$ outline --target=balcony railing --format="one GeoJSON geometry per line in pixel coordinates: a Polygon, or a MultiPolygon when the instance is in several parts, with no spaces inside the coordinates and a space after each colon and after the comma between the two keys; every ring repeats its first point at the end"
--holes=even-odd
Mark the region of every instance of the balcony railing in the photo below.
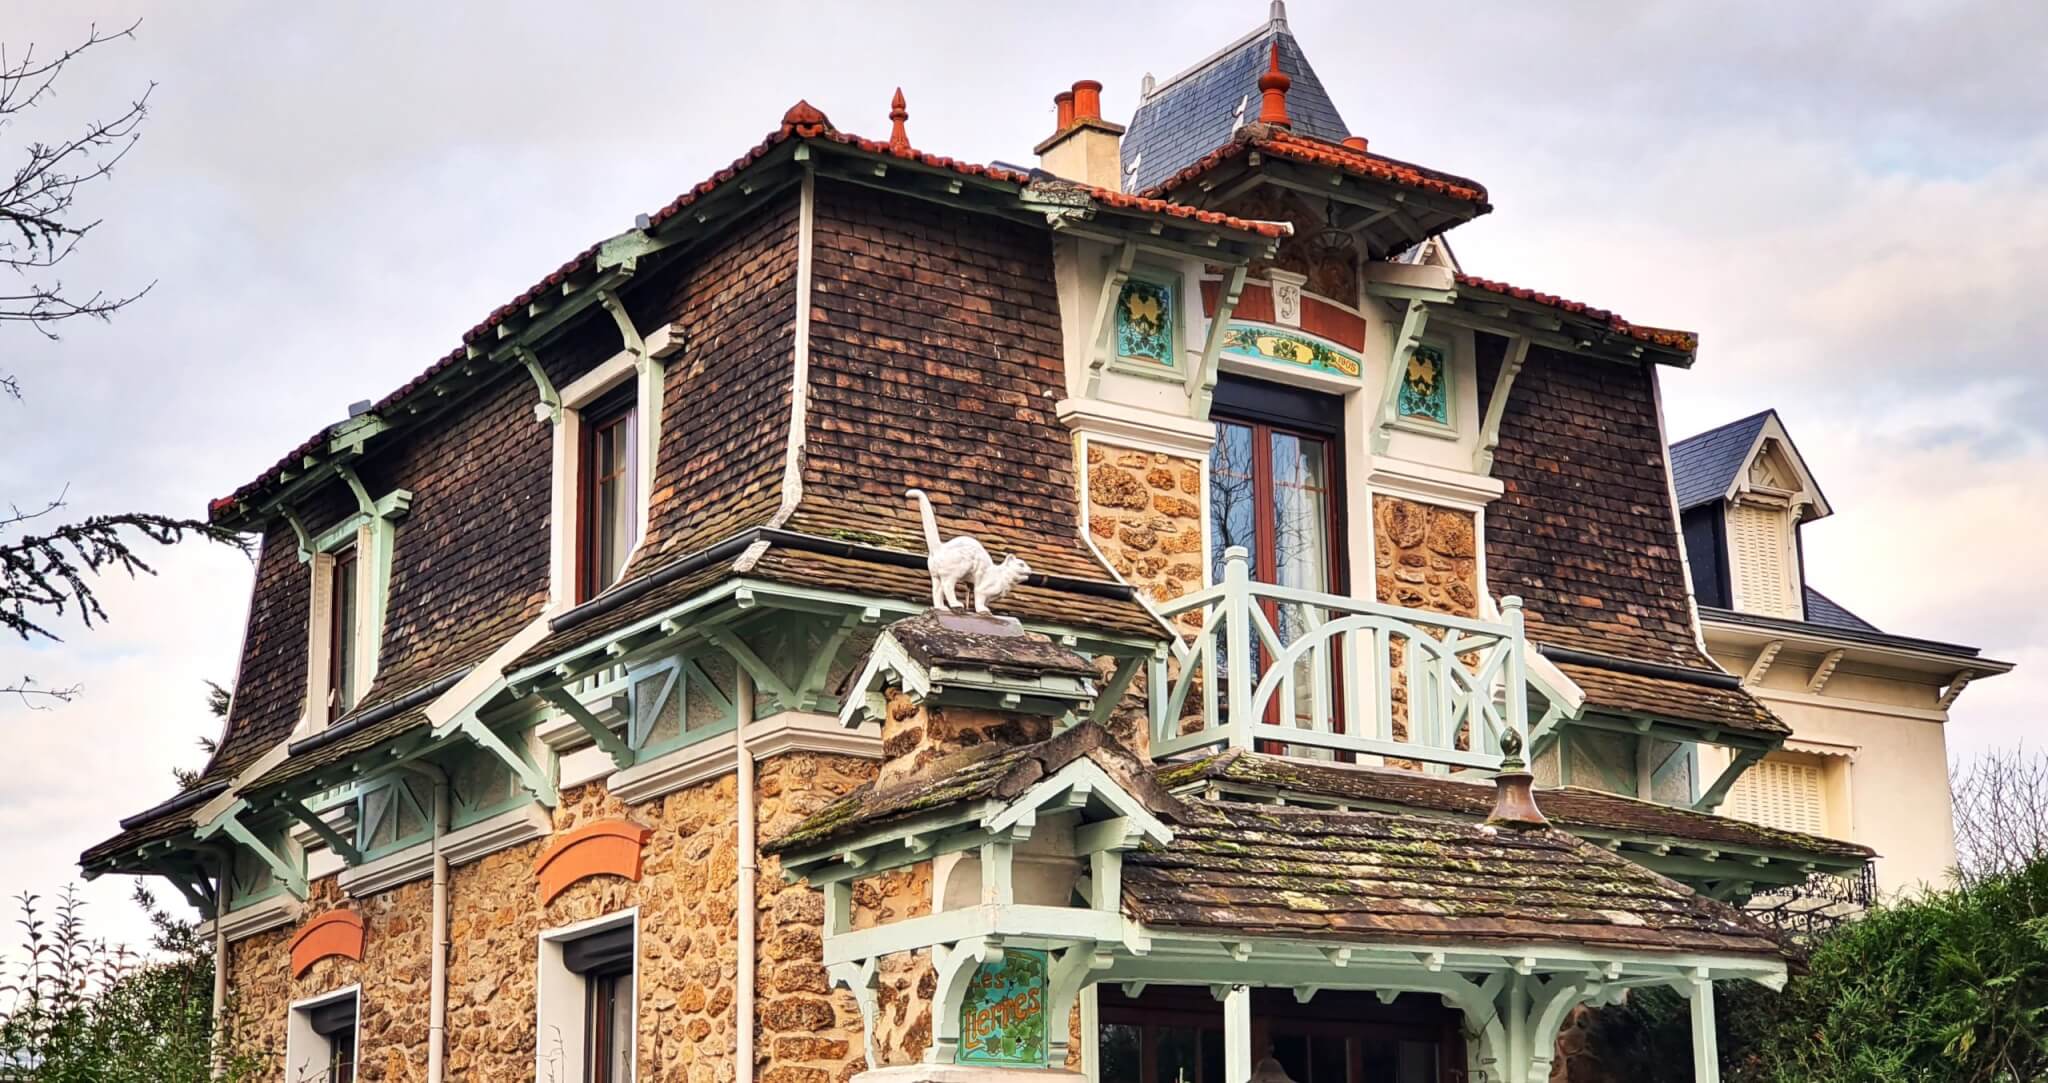
{"type": "Polygon", "coordinates": [[[1154,663],[1149,686],[1154,757],[1214,746],[1245,749],[1279,746],[1288,754],[1351,753],[1364,762],[1411,762],[1439,771],[1458,769],[1498,770],[1502,733],[1513,728],[1528,747],[1524,629],[1520,598],[1503,598],[1500,622],[1481,621],[1251,581],[1245,548],[1226,549],[1222,583],[1168,603],[1160,611],[1192,637],[1175,640],[1169,660],[1154,663]]]}

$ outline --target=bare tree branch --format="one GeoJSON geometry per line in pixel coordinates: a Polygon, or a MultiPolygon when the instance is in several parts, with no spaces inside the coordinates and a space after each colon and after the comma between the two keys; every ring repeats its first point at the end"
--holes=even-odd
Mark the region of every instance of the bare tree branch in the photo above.
{"type": "MultiPolygon", "coordinates": [[[[57,338],[56,325],[79,316],[105,320],[148,292],[153,283],[132,291],[72,290],[54,271],[102,221],[78,219],[76,203],[80,190],[108,177],[138,142],[154,83],[108,118],[90,120],[78,134],[53,142],[31,141],[17,151],[12,167],[0,176],[0,267],[15,273],[10,285],[0,288],[0,323],[25,323],[50,340],[57,338]]],[[[111,34],[91,26],[84,40],[53,56],[39,55],[35,44],[13,52],[0,43],[0,131],[51,97],[69,65],[90,50],[118,39],[131,39],[139,21],[111,34]]],[[[0,373],[0,391],[17,400],[21,395],[16,375],[0,373]]]]}
{"type": "Polygon", "coordinates": [[[1973,883],[1989,876],[2011,872],[2048,855],[2048,753],[2031,753],[2019,747],[1989,752],[1956,767],[1951,778],[1959,875],[1965,883],[1973,883]]]}
{"type": "Polygon", "coordinates": [[[42,686],[33,676],[25,675],[12,684],[0,686],[0,696],[16,696],[26,708],[32,710],[50,710],[54,704],[68,703],[80,693],[82,686],[54,687],[42,686]]]}

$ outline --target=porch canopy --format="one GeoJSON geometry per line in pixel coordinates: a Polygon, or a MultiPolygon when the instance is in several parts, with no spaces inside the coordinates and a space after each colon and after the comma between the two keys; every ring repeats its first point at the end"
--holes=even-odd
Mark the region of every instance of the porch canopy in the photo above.
{"type": "MultiPolygon", "coordinates": [[[[932,1035],[925,1064],[961,1063],[962,1005],[978,975],[1018,950],[1045,960],[1046,1065],[1065,1062],[1069,1012],[1083,989],[1097,983],[1206,986],[1223,1001],[1227,1083],[1246,1083],[1252,1075],[1251,987],[1287,988],[1305,1002],[1324,989],[1434,995],[1463,1014],[1471,1079],[1512,1083],[1548,1079],[1560,1026],[1577,1005],[1610,1003],[1635,986],[1672,985],[1693,1000],[1696,1079],[1716,1080],[1711,983],[1736,979],[1781,984],[1787,968],[1779,940],[1737,910],[1562,831],[1409,814],[1287,807],[1175,798],[1145,764],[1086,722],[1037,745],[1001,748],[937,774],[854,791],[771,844],[787,877],[807,879],[827,891],[824,956],[835,981],[852,989],[867,1018],[874,1067],[879,976],[930,967],[932,1035]],[[879,924],[852,912],[856,881],[931,861],[932,911],[879,924]]],[[[917,987],[898,979],[885,1004],[917,987]]]]}

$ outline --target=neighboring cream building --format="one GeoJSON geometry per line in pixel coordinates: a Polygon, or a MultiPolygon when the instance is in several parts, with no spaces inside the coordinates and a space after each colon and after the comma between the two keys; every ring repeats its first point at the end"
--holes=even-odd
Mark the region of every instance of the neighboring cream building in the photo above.
{"type": "MultiPolygon", "coordinates": [[[[1780,750],[1765,755],[1729,790],[1720,812],[1765,825],[1845,839],[1876,849],[1876,887],[1886,893],[1943,882],[1955,859],[1944,727],[1955,699],[1972,680],[2010,671],[2012,664],[1983,658],[1975,648],[1885,633],[1809,585],[1800,529],[1833,511],[1775,412],[1766,411],[1672,444],[1671,462],[1687,555],[1708,652],[1795,731],[1780,750]]],[[[1703,745],[1703,777],[1715,777],[1729,754],[1703,745]]]]}

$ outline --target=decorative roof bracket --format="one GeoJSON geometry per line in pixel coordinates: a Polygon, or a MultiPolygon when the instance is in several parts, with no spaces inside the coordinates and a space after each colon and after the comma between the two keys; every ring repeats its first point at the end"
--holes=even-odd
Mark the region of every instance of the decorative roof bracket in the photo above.
{"type": "Polygon", "coordinates": [[[199,840],[204,841],[224,832],[235,842],[249,849],[267,865],[278,880],[293,896],[302,901],[308,897],[309,887],[303,872],[286,861],[241,822],[240,815],[248,809],[246,800],[237,799],[233,805],[213,821],[199,828],[194,834],[199,840]]]}
{"type": "Polygon", "coordinates": [[[1751,766],[1763,758],[1765,751],[1758,749],[1741,749],[1711,785],[1692,806],[1696,811],[1713,812],[1723,804],[1729,791],[1742,774],[1751,766]]]}
{"type": "Polygon", "coordinates": [[[513,355],[522,362],[536,384],[540,401],[535,407],[535,420],[553,424],[560,423],[563,411],[563,405],[559,394],[533,351],[522,343],[514,348],[513,355]]]}
{"type": "Polygon", "coordinates": [[[1198,421],[1208,421],[1219,369],[1221,350],[1230,319],[1241,296],[1248,272],[1246,265],[1232,267],[1219,292],[1217,307],[1210,320],[1199,365],[1188,374],[1187,392],[1191,417],[1198,421]]]}
{"type": "Polygon", "coordinates": [[[637,366],[644,366],[651,359],[644,340],[638,331],[613,287],[602,287],[597,290],[598,301],[612,317],[619,328],[625,350],[635,357],[637,366]]]}
{"type": "Polygon", "coordinates": [[[1513,383],[1525,364],[1530,341],[1527,335],[1516,335],[1510,339],[1487,409],[1474,455],[1474,471],[1482,475],[1490,475],[1499,441],[1499,432],[1513,383]]]}
{"type": "Polygon", "coordinates": [[[279,510],[293,531],[297,541],[300,563],[309,563],[313,556],[312,540],[305,527],[295,511],[288,506],[280,505],[279,510]]]}
{"type": "Polygon", "coordinates": [[[1098,397],[1102,374],[1108,363],[1113,346],[1111,341],[1114,331],[1116,305],[1124,287],[1128,281],[1137,255],[1137,243],[1125,240],[1101,288],[1095,315],[1091,323],[1087,345],[1085,380],[1082,395],[1087,398],[1098,397]]]}
{"type": "Polygon", "coordinates": [[[1373,426],[1370,443],[1372,454],[1383,455],[1387,451],[1397,416],[1398,396],[1402,386],[1405,363],[1419,345],[1426,329],[1429,310],[1426,302],[1418,298],[1408,300],[1406,314],[1390,355],[1380,402],[1373,426]]]}
{"type": "Polygon", "coordinates": [[[484,751],[494,755],[506,765],[525,788],[540,802],[550,807],[560,805],[560,795],[551,780],[528,759],[510,746],[471,712],[458,724],[457,729],[484,751]]]}
{"type": "Polygon", "coordinates": [[[541,693],[542,697],[574,721],[611,759],[616,767],[622,770],[633,765],[635,758],[632,749],[608,726],[599,719],[572,694],[563,688],[553,688],[541,693]]]}
{"type": "Polygon", "coordinates": [[[329,846],[330,850],[341,857],[347,866],[353,867],[362,864],[364,858],[360,850],[351,842],[342,836],[320,816],[307,809],[300,799],[292,797],[284,797],[277,803],[296,820],[305,826],[329,846]]]}

